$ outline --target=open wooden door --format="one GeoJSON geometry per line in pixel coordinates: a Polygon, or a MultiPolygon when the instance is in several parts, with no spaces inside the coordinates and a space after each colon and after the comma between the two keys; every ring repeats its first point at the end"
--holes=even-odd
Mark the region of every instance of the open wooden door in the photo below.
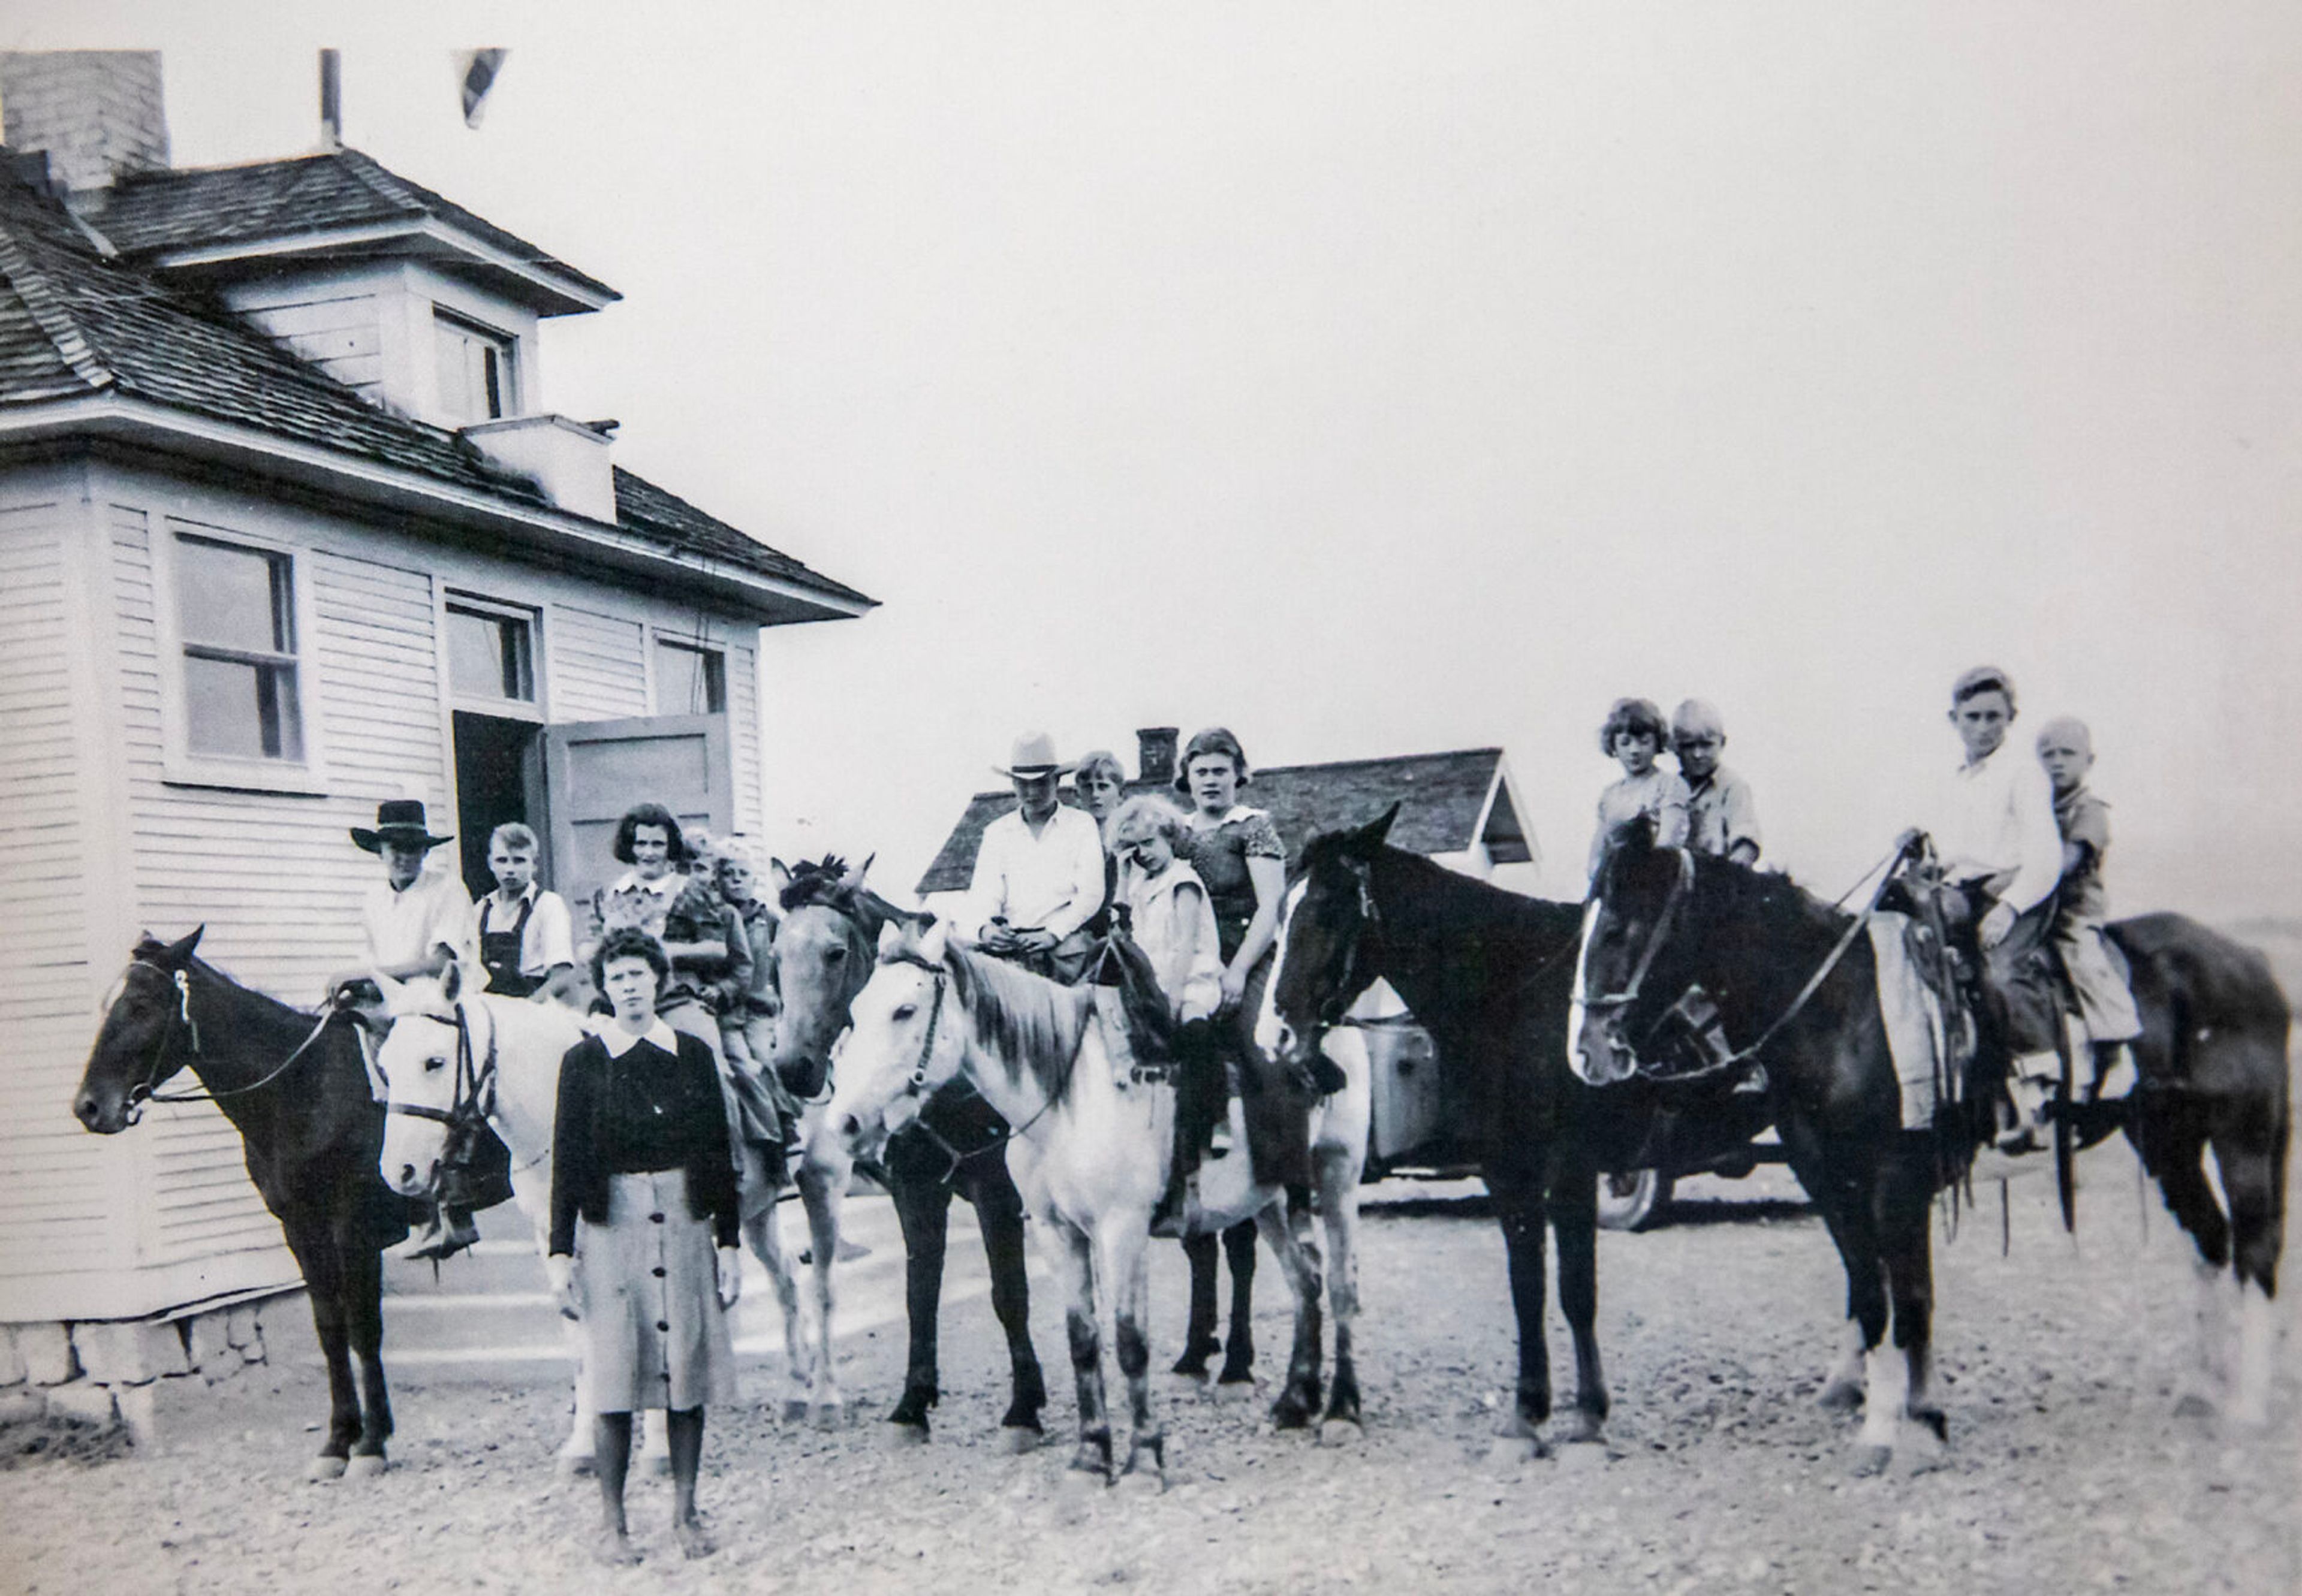
{"type": "Polygon", "coordinates": [[[552,854],[552,886],[577,910],[579,937],[584,924],[583,908],[595,890],[611,883],[629,867],[616,861],[612,852],[617,824],[628,808],[643,802],[660,802],[686,827],[701,826],[715,836],[727,835],[736,825],[728,727],[725,714],[643,718],[550,725],[543,728],[545,777],[552,854]]]}

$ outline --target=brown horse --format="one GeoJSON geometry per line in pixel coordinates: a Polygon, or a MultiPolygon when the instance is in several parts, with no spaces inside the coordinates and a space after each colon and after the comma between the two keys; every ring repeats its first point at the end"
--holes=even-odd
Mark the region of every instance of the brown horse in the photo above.
{"type": "MultiPolygon", "coordinates": [[[[1650,827],[1634,820],[1614,838],[1600,875],[1580,962],[1575,1043],[1590,1080],[1625,1079],[1638,1068],[1642,1048],[1694,987],[1715,1003],[1726,1040],[1765,1064],[1776,1121],[1794,1170],[1822,1214],[1848,1272],[1849,1349],[1825,1397],[1866,1406],[1861,1463],[1883,1466],[1903,1415],[1946,1428],[1928,1391],[1932,1299],[1928,1217],[1935,1192],[1962,1172],[1989,1125],[1987,1081],[1939,1095],[1926,1123],[1910,1126],[1880,1008],[1876,962],[1855,918],[1815,900],[1784,878],[1652,843],[1650,827]],[[1865,1364],[1865,1390],[1854,1382],[1857,1357],[1865,1364]]],[[[2241,1366],[2230,1408],[2240,1421],[2260,1421],[2267,1394],[2276,1263],[2282,1234],[2283,1170],[2289,1137],[2287,1004],[2260,955],[2176,914],[2154,914],[2113,924],[2107,932],[2129,960],[2146,1030],[2133,1047],[2140,1084],[2125,1105],[2124,1127],[2173,1213],[2196,1241],[2207,1277],[2234,1268],[2243,1306],[2241,1366]],[[2216,1200],[2201,1167],[2205,1149],[2213,1148],[2227,1206],[2216,1200]]]]}
{"type": "Polygon", "coordinates": [[[377,1170],[386,1114],[373,1096],[352,1019],[305,1014],[244,987],[194,956],[204,927],[171,945],[146,937],[139,944],[104,1018],[72,1105],[87,1130],[110,1136],[135,1122],[147,1101],[198,1101],[197,1097],[157,1096],[159,1088],[187,1065],[242,1136],[248,1172],[270,1212],[280,1221],[309,1294],[315,1327],[329,1373],[332,1410],[324,1443],[311,1469],[315,1479],[382,1473],[392,1422],[381,1357],[381,1250],[407,1236],[406,1205],[386,1188],[377,1170]]]}

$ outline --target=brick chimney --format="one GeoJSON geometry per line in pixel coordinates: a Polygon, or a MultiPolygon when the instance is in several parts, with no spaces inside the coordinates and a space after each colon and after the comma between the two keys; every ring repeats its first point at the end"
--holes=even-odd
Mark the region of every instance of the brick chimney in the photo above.
{"type": "Polygon", "coordinates": [[[16,152],[46,151],[53,178],[74,194],[108,188],[121,176],[141,171],[167,169],[170,162],[162,86],[162,59],[158,51],[0,52],[0,139],[16,152]]]}
{"type": "Polygon", "coordinates": [[[1138,728],[1138,780],[1166,785],[1171,784],[1175,774],[1179,736],[1178,727],[1138,728]]]}

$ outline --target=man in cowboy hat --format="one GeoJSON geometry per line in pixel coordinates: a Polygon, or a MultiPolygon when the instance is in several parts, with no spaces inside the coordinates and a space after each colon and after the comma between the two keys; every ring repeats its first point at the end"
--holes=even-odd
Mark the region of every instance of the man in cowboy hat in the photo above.
{"type": "Polygon", "coordinates": [[[981,836],[970,896],[981,949],[1060,981],[1076,980],[1093,952],[1092,939],[1084,928],[1104,905],[1105,858],[1098,829],[1089,814],[1059,802],[1058,783],[1073,767],[1057,760],[1053,739],[1044,732],[1029,732],[1016,738],[1008,768],[993,768],[1013,784],[1019,807],[992,821],[981,836]]]}
{"type": "MultiPolygon", "coordinates": [[[[370,975],[399,980],[441,974],[451,961],[472,962],[473,901],[454,870],[428,871],[424,868],[430,850],[453,839],[429,834],[424,804],[417,800],[390,800],[379,803],[374,827],[350,827],[350,837],[360,849],[380,856],[385,877],[370,886],[361,906],[368,962],[361,970],[338,979],[330,988],[340,1006],[347,986],[357,989],[370,975]]],[[[491,1132],[484,1132],[475,1155],[476,1168],[443,1171],[443,1195],[427,1227],[419,1231],[399,1256],[418,1258],[445,1258],[478,1239],[471,1209],[501,1199],[486,1175],[499,1162],[508,1168],[508,1154],[491,1132]]],[[[364,1021],[360,1033],[373,1072],[376,1031],[364,1021]]]]}

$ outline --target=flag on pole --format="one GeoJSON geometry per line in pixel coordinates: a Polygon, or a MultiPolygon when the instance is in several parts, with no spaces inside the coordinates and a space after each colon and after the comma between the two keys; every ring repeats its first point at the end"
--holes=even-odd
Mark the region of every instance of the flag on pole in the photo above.
{"type": "Polygon", "coordinates": [[[467,127],[475,129],[480,125],[487,97],[500,75],[508,51],[500,47],[455,52],[460,82],[462,111],[467,127]]]}

